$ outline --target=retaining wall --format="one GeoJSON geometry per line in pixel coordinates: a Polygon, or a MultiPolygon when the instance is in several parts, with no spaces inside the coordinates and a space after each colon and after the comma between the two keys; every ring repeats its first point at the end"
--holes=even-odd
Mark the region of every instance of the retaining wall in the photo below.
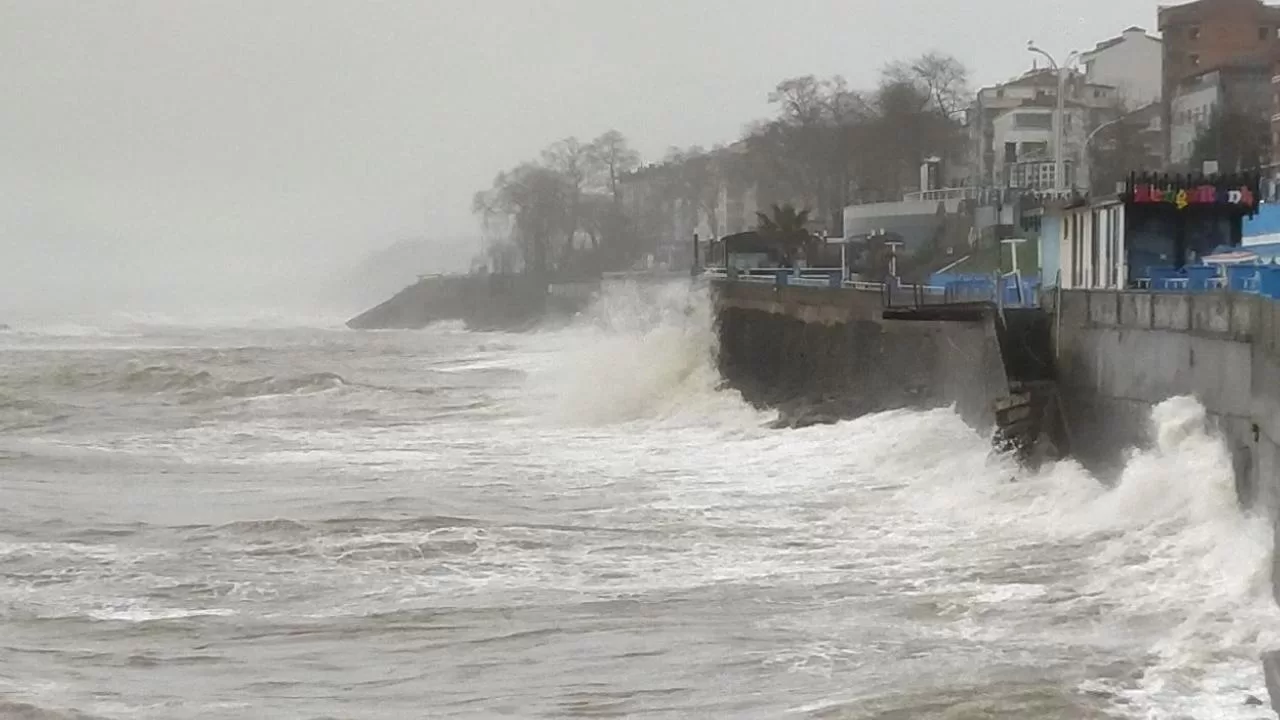
{"type": "Polygon", "coordinates": [[[985,428],[992,423],[991,400],[1009,394],[1009,384],[1001,358],[994,320],[990,314],[975,322],[882,321],[882,300],[879,292],[848,289],[811,288],[722,281],[714,283],[721,375],[751,402],[776,407],[800,422],[854,417],[870,412],[903,407],[922,408],[953,404],[972,425],[985,428]]]}
{"type": "Polygon", "coordinates": [[[1061,319],[1056,329],[1058,371],[1076,456],[1104,471],[1120,466],[1125,448],[1146,444],[1150,407],[1177,395],[1195,395],[1219,425],[1234,455],[1239,495],[1245,505],[1261,504],[1275,516],[1280,499],[1280,303],[1254,295],[1224,293],[1157,293],[1126,291],[1065,291],[1050,300],[1061,319]]]}

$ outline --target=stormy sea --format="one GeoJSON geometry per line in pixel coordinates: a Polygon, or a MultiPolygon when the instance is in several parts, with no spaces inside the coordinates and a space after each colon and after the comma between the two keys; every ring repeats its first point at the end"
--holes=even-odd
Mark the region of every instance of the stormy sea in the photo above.
{"type": "Polygon", "coordinates": [[[1280,615],[1270,598],[1270,525],[1238,509],[1227,454],[1193,398],[1172,398],[1151,411],[1151,448],[1133,453],[1119,479],[1102,483],[1071,461],[1022,471],[949,410],[887,412],[833,425],[784,430],[719,382],[708,302],[690,287],[618,285],[568,325],[516,334],[470,332],[449,324],[414,332],[352,332],[337,319],[250,318],[217,322],[119,316],[88,324],[18,323],[0,334],[0,717],[38,719],[750,718],[974,719],[979,718],[1267,718],[1259,651],[1280,648],[1280,615]]]}

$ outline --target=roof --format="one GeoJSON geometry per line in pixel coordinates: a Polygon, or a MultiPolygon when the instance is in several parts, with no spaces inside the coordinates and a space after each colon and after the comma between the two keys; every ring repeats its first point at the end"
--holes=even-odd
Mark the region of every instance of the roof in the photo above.
{"type": "Polygon", "coordinates": [[[767,238],[756,231],[752,230],[724,236],[719,240],[732,252],[736,254],[745,253],[765,253],[774,251],[778,249],[777,243],[767,238]]]}
{"type": "Polygon", "coordinates": [[[1275,236],[1280,236],[1280,205],[1269,203],[1265,203],[1260,206],[1257,215],[1246,220],[1242,229],[1245,242],[1265,242],[1264,238],[1275,236]]]}
{"type": "Polygon", "coordinates": [[[1146,34],[1145,29],[1137,26],[1131,26],[1122,31],[1121,35],[1104,40],[1096,44],[1094,48],[1081,52],[1082,59],[1086,59],[1090,57],[1122,43],[1129,38],[1129,35],[1133,33],[1140,33],[1147,39],[1159,43],[1163,42],[1161,38],[1154,37],[1146,34]]]}
{"type": "MultiPolygon", "coordinates": [[[[1058,81],[1056,71],[1052,68],[1034,67],[1021,75],[1006,82],[982,88],[982,91],[994,90],[1004,88],[1020,86],[1037,86],[1056,87],[1058,81]]],[[[1103,83],[1085,81],[1083,85],[1089,87],[1115,89],[1115,86],[1103,83]]],[[[1085,77],[1084,73],[1072,69],[1069,76],[1077,82],[1085,77]]]]}
{"type": "Polygon", "coordinates": [[[1266,236],[1267,242],[1247,242],[1238,249],[1244,252],[1249,252],[1261,257],[1271,258],[1280,256],[1280,240],[1280,236],[1266,236]]]}
{"type": "MultiPolygon", "coordinates": [[[[1217,6],[1220,0],[1194,0],[1196,1],[1173,5],[1157,6],[1158,27],[1162,32],[1170,23],[1183,22],[1190,20],[1198,20],[1218,11],[1217,6]]],[[[1280,18],[1280,6],[1271,5],[1255,0],[1255,3],[1274,18],[1280,18]]]]}

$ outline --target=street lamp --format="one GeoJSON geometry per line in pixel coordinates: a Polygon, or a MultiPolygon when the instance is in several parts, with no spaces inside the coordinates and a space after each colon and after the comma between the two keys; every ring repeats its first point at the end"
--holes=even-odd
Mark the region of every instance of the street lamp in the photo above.
{"type": "Polygon", "coordinates": [[[1121,123],[1131,117],[1135,113],[1126,113],[1103,123],[1096,127],[1086,136],[1082,149],[1082,158],[1088,165],[1090,187],[1092,184],[1091,178],[1093,173],[1089,151],[1090,145],[1094,138],[1103,130],[1121,123]]]}
{"type": "MultiPolygon", "coordinates": [[[[885,241],[884,245],[890,249],[890,276],[896,281],[898,277],[897,270],[898,248],[906,246],[904,242],[893,240],[895,241],[885,241]]],[[[881,235],[885,234],[882,230],[881,235]]]]}
{"type": "Polygon", "coordinates": [[[1065,95],[1066,73],[1069,66],[1077,60],[1080,54],[1073,52],[1067,56],[1066,62],[1060,67],[1052,55],[1035,45],[1033,41],[1028,41],[1027,49],[1031,52],[1042,56],[1046,58],[1057,75],[1058,82],[1054,128],[1055,188],[1055,195],[1062,196],[1064,189],[1064,139],[1065,95]]]}

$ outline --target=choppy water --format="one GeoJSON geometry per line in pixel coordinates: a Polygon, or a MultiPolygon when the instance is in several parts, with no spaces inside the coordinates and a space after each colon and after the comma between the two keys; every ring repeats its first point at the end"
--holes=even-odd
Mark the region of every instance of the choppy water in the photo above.
{"type": "Polygon", "coordinates": [[[1158,448],[1133,457],[1118,488],[1108,491],[1070,462],[1028,475],[988,453],[988,444],[947,411],[889,413],[829,427],[769,430],[770,417],[717,390],[707,313],[685,290],[617,290],[571,328],[527,335],[471,334],[450,326],[409,333],[356,333],[335,329],[117,328],[27,327],[0,336],[0,718],[485,718],[489,717],[806,718],[1261,718],[1246,696],[1266,697],[1256,655],[1276,643],[1277,614],[1268,598],[1269,526],[1236,510],[1227,458],[1193,400],[1174,399],[1154,411],[1158,448]]]}

